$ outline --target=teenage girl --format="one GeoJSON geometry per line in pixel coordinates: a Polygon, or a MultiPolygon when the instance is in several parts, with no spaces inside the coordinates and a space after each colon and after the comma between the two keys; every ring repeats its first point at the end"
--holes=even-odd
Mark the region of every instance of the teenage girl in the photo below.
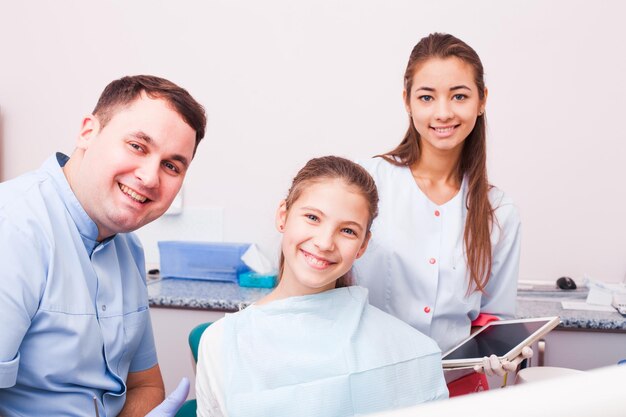
{"type": "MultiPolygon", "coordinates": [[[[482,64],[476,52],[467,44],[451,35],[435,33],[420,40],[411,53],[405,73],[403,97],[410,127],[396,149],[361,163],[376,180],[380,198],[379,215],[372,227],[373,235],[368,252],[354,265],[357,282],[369,289],[371,303],[433,338],[444,353],[469,335],[473,325],[482,325],[493,319],[514,317],[520,249],[520,216],[517,208],[503,192],[488,183],[486,165],[486,105],[488,92],[484,82],[482,64]]],[[[514,369],[517,363],[501,363],[494,357],[484,359],[484,365],[476,370],[502,375],[506,370],[514,369]]],[[[485,378],[474,378],[472,389],[485,389],[485,378]]],[[[529,348],[524,350],[524,357],[533,354],[529,348]]]]}
{"type": "Polygon", "coordinates": [[[282,237],[279,283],[273,292],[244,310],[227,316],[210,326],[203,335],[200,343],[196,387],[199,416],[349,416],[403,407],[448,396],[441,366],[441,353],[435,342],[405,323],[368,304],[366,289],[351,285],[350,272],[354,261],[363,255],[370,239],[370,227],[377,214],[377,193],[374,181],[364,168],[340,157],[324,157],[310,160],[294,179],[286,199],[280,203],[276,216],[276,226],[282,237]]]}

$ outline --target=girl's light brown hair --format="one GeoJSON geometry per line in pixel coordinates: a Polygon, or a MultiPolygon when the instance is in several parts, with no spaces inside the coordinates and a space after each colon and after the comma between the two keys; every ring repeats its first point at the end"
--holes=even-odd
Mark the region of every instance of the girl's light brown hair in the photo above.
{"type": "MultiPolygon", "coordinates": [[[[474,128],[465,140],[456,173],[459,184],[466,176],[468,181],[468,190],[466,202],[467,215],[464,233],[464,243],[470,279],[468,287],[468,294],[474,291],[484,291],[491,273],[492,253],[490,234],[494,219],[493,209],[488,199],[488,192],[491,186],[488,182],[486,166],[486,117],[484,111],[477,119],[474,128]]],[[[434,33],[421,39],[412,50],[404,76],[404,88],[406,92],[406,104],[410,104],[413,77],[419,66],[432,58],[457,58],[469,65],[472,69],[480,100],[484,101],[485,95],[484,70],[479,56],[469,45],[449,34],[434,33]]],[[[410,166],[420,159],[420,137],[409,116],[409,126],[401,143],[393,150],[383,155],[376,155],[395,165],[402,166],[410,166]]]]}
{"type": "MultiPolygon", "coordinates": [[[[362,195],[368,205],[368,221],[366,235],[370,233],[371,224],[378,213],[378,194],[374,180],[363,167],[347,159],[335,156],[326,156],[309,160],[306,164],[296,175],[285,199],[287,213],[308,186],[325,181],[339,179],[362,195]]],[[[351,270],[336,281],[336,288],[348,286],[353,284],[351,270]]],[[[281,251],[279,266],[279,280],[282,276],[284,267],[284,255],[281,251]]]]}

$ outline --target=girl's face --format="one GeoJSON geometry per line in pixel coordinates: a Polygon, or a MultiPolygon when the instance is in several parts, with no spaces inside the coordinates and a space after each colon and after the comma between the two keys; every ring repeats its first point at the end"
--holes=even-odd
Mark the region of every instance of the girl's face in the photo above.
{"type": "Polygon", "coordinates": [[[478,115],[483,113],[488,90],[484,90],[484,100],[480,99],[478,88],[474,80],[474,72],[472,67],[460,59],[452,57],[443,59],[437,58],[432,58],[419,65],[413,76],[410,94],[404,90],[404,98],[406,109],[410,113],[413,124],[420,136],[423,151],[447,152],[454,151],[460,153],[464,141],[474,128],[478,115]]]}
{"type": "Polygon", "coordinates": [[[304,295],[318,293],[335,287],[335,281],[349,271],[354,261],[364,253],[369,239],[367,228],[369,214],[367,200],[352,187],[346,185],[343,180],[333,179],[312,183],[306,186],[299,198],[294,202],[287,212],[284,200],[278,208],[276,220],[277,228],[283,234],[282,251],[285,260],[283,273],[280,284],[286,296],[304,295]]]}

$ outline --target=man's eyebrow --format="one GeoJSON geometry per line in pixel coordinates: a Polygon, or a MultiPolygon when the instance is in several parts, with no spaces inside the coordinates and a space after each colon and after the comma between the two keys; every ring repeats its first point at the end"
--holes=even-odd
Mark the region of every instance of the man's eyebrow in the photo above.
{"type": "MultiPolygon", "coordinates": [[[[154,141],[149,135],[142,131],[132,132],[131,135],[132,137],[145,143],[151,146],[156,146],[154,141]]],[[[184,165],[186,169],[189,165],[189,162],[187,158],[179,154],[175,154],[170,157],[171,160],[177,161],[184,165]]]]}
{"type": "Polygon", "coordinates": [[[173,154],[175,155],[172,155],[171,159],[180,162],[186,169],[189,165],[188,159],[183,156],[178,154],[173,154]]]}
{"type": "Polygon", "coordinates": [[[154,142],[153,140],[149,135],[142,131],[139,131],[131,133],[131,136],[148,144],[153,144],[154,142]]]}

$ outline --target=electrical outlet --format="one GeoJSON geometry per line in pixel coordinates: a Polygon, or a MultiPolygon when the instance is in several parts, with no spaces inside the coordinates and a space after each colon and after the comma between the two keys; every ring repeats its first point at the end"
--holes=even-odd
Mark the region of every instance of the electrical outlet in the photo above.
{"type": "Polygon", "coordinates": [[[167,215],[178,215],[182,213],[183,209],[183,187],[181,187],[181,188],[168,209],[164,214],[167,215]]]}

